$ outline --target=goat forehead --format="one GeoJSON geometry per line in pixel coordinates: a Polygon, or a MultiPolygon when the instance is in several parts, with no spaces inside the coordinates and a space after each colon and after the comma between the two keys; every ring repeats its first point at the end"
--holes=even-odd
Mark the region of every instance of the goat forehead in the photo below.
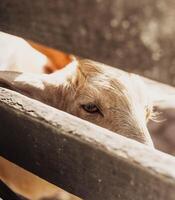
{"type": "Polygon", "coordinates": [[[113,109],[115,108],[126,111],[127,112],[136,112],[137,110],[140,112],[144,111],[145,107],[148,105],[147,96],[141,91],[145,91],[142,88],[140,92],[138,89],[133,83],[133,80],[130,80],[130,77],[117,77],[117,78],[99,75],[99,76],[95,77],[89,81],[90,85],[90,86],[87,90],[91,96],[92,98],[96,99],[102,104],[106,107],[109,108],[113,109]]]}
{"type": "Polygon", "coordinates": [[[126,79],[125,80],[127,80],[128,84],[124,80],[120,78],[118,78],[110,77],[106,75],[101,75],[100,73],[100,75],[90,78],[87,85],[88,87],[88,85],[94,88],[95,89],[99,90],[101,92],[107,92],[115,97],[116,96],[120,96],[124,97],[130,95],[128,94],[133,95],[131,94],[133,91],[131,87],[130,88],[131,83],[126,79]]]}
{"type": "Polygon", "coordinates": [[[123,103],[127,104],[128,98],[128,94],[125,87],[122,83],[115,79],[108,78],[105,76],[103,76],[99,75],[99,76],[91,78],[85,83],[84,89],[85,90],[81,93],[91,98],[95,101],[100,103],[104,105],[102,106],[109,107],[115,106],[117,105],[123,103]]]}
{"type": "Polygon", "coordinates": [[[141,89],[140,85],[144,86],[143,85],[142,81],[140,80],[138,76],[127,73],[124,74],[114,70],[110,68],[106,68],[101,65],[92,65],[88,63],[87,67],[86,65],[85,65],[88,70],[86,68],[86,80],[84,84],[84,85],[90,96],[94,96],[95,97],[99,96],[101,98],[108,99],[110,103],[116,103],[115,100],[120,100],[126,104],[128,104],[128,102],[135,102],[135,104],[139,103],[144,107],[148,102],[147,103],[148,98],[147,97],[143,91],[147,91],[142,87],[141,89]]]}

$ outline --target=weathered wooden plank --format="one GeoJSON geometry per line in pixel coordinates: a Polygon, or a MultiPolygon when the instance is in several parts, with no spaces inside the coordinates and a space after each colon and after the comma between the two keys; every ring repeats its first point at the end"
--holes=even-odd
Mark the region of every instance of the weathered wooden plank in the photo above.
{"type": "Polygon", "coordinates": [[[175,15],[174,11],[175,7],[174,0],[161,1],[143,0],[142,1],[134,0],[130,1],[126,0],[76,0],[72,1],[68,0],[54,0],[50,1],[46,0],[3,0],[0,4],[0,29],[4,31],[37,41],[55,48],[76,54],[80,56],[89,58],[134,72],[139,73],[148,77],[164,82],[175,85],[175,75],[173,72],[175,68],[175,44],[174,39],[175,29],[175,25],[174,21],[175,15]]]}
{"type": "Polygon", "coordinates": [[[44,178],[81,197],[88,200],[115,200],[119,199],[126,200],[139,200],[144,198],[144,200],[174,200],[175,194],[175,158],[158,151],[152,149],[144,145],[126,138],[61,111],[55,109],[10,90],[0,88],[0,154],[12,161],[44,178]]]}

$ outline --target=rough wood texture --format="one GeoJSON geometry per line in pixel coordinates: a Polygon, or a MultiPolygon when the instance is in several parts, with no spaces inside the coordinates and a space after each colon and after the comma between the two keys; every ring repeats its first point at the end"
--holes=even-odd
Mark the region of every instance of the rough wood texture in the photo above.
{"type": "Polygon", "coordinates": [[[66,113],[62,112],[12,91],[0,87],[0,154],[12,161],[71,192],[88,200],[115,200],[119,199],[124,200],[139,200],[144,198],[144,200],[174,200],[175,194],[175,158],[155,150],[151,149],[146,146],[99,127],[70,115],[66,113]]]}
{"type": "Polygon", "coordinates": [[[4,31],[31,39],[53,47],[85,57],[106,63],[127,70],[138,73],[163,82],[175,85],[175,41],[174,43],[175,27],[174,19],[175,17],[175,5],[174,0],[134,0],[130,1],[126,0],[73,0],[54,0],[50,1],[46,0],[35,0],[31,1],[25,0],[3,0],[0,4],[0,29],[4,31]]]}

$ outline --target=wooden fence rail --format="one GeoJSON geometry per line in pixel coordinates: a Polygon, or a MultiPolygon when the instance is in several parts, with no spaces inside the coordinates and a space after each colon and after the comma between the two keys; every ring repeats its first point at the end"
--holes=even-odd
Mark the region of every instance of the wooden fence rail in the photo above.
{"type": "Polygon", "coordinates": [[[47,180],[61,187],[66,190],[87,200],[115,200],[119,199],[126,200],[174,200],[175,196],[175,158],[134,141],[102,128],[71,115],[48,106],[42,103],[24,96],[8,89],[0,88],[0,154],[6,158],[47,180]]]}
{"type": "MultiPolygon", "coordinates": [[[[92,124],[17,93],[0,87],[0,155],[70,192],[88,200],[169,200],[175,200],[175,158],[161,152],[151,149],[144,145],[92,124]]],[[[172,73],[174,60],[174,29],[168,29],[175,25],[167,23],[172,21],[170,16],[174,16],[174,1],[170,0],[159,5],[159,1],[148,0],[144,1],[110,0],[84,1],[54,0],[53,2],[45,0],[29,1],[5,0],[0,3],[0,30],[14,34],[75,54],[97,60],[116,66],[121,66],[126,70],[139,73],[173,85],[175,81],[172,73]],[[145,35],[153,39],[149,44],[145,35]],[[158,49],[154,49],[155,44],[158,49]]],[[[168,91],[174,93],[174,89],[168,87],[168,91]]],[[[149,80],[148,84],[153,85],[149,80]]]]}

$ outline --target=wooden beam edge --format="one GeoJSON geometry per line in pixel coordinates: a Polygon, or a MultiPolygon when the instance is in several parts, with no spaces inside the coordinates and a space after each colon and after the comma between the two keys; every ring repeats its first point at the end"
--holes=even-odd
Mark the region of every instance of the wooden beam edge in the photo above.
{"type": "MultiPolygon", "coordinates": [[[[118,172],[116,170],[114,164],[116,163],[127,168],[134,171],[133,175],[126,174],[132,177],[135,184],[144,190],[143,184],[147,178],[145,176],[150,177],[147,179],[152,181],[151,186],[153,189],[152,197],[155,199],[159,185],[164,186],[163,192],[160,190],[159,199],[163,199],[165,194],[167,195],[167,199],[173,199],[175,194],[175,158],[171,156],[150,148],[145,145],[139,143],[102,128],[66,113],[55,109],[35,100],[29,98],[15,92],[0,87],[0,117],[3,118],[2,113],[6,112],[7,116],[13,115],[21,120],[25,119],[24,124],[27,120],[34,124],[40,124],[43,129],[48,129],[47,133],[54,136],[52,138],[57,140],[58,144],[54,145],[51,153],[57,152],[60,144],[64,146],[61,142],[59,143],[60,137],[66,140],[66,147],[71,147],[70,141],[75,141],[74,148],[77,144],[80,146],[88,146],[83,153],[90,165],[86,164],[92,172],[91,174],[82,174],[83,177],[79,179],[78,186],[70,185],[63,179],[69,168],[69,159],[62,165],[58,166],[58,171],[64,171],[64,166],[66,169],[63,178],[60,173],[56,178],[52,177],[57,174],[53,174],[44,176],[44,172],[40,173],[40,167],[33,163],[30,167],[29,162],[24,159],[22,154],[17,156],[17,161],[14,155],[9,154],[8,150],[12,144],[4,145],[9,141],[5,137],[4,133],[0,134],[0,146],[1,154],[11,160],[25,168],[54,183],[62,186],[66,189],[87,199],[104,199],[106,198],[107,193],[111,195],[111,199],[114,198],[114,194],[110,192],[115,190],[109,188],[105,190],[104,198],[100,196],[99,190],[105,186],[105,183],[98,183],[96,187],[97,195],[93,198],[91,194],[94,189],[88,192],[91,187],[91,183],[95,188],[95,184],[93,176],[100,171],[100,177],[115,177],[108,182],[118,182],[117,178],[122,172],[122,168],[117,168],[118,172]],[[102,162],[104,169],[109,170],[109,173],[96,168],[100,167],[100,162],[102,162]],[[106,162],[111,162],[111,164],[100,161],[103,156],[108,160],[106,162]],[[115,168],[115,173],[121,173],[119,174],[111,174],[111,168],[115,168]],[[91,149],[92,157],[88,155],[87,149],[91,149]],[[82,189],[80,186],[83,182],[87,189],[82,189]],[[143,174],[142,181],[140,173],[143,174]],[[86,183],[85,179],[89,180],[86,183]],[[141,181],[140,183],[136,181],[141,181]]],[[[70,156],[70,159],[75,162],[75,166],[73,166],[72,171],[69,175],[75,181],[77,175],[77,171],[73,176],[74,169],[83,167],[82,163],[77,162],[83,158],[81,158],[70,156]]],[[[80,150],[85,147],[79,147],[70,150],[66,149],[70,154],[81,156],[77,150],[80,150]]],[[[6,120],[7,125],[4,130],[8,127],[10,130],[10,124],[15,122],[15,118],[6,120]]],[[[118,193],[126,199],[130,199],[130,191],[127,197],[115,188],[118,193]]],[[[55,158],[53,154],[51,159],[58,159],[57,162],[64,161],[64,158],[60,159],[56,157],[57,154],[55,153],[55,158]]],[[[141,192],[142,195],[151,188],[147,184],[145,191],[141,192]]],[[[32,155],[37,164],[38,155],[32,155]]],[[[31,134],[29,128],[24,127],[28,134],[31,134]]],[[[41,144],[39,151],[46,151],[41,144]]],[[[41,135],[35,135],[38,140],[40,139],[41,135]]],[[[19,123],[20,131],[23,127],[19,123]]],[[[48,143],[54,144],[52,141],[46,141],[48,143]]],[[[20,154],[17,146],[16,152],[20,154]]],[[[0,124],[0,128],[2,128],[4,124],[0,124]]],[[[128,188],[128,184],[126,187],[124,180],[124,187],[128,188]]],[[[33,153],[43,153],[37,151],[33,153]]],[[[100,180],[99,177],[94,179],[100,180]]],[[[19,134],[14,132],[13,134],[19,134]]],[[[51,140],[52,137],[48,137],[51,140]]],[[[20,146],[20,140],[18,144],[20,146]]],[[[77,170],[81,172],[81,169],[77,170]]],[[[42,163],[41,160],[38,161],[42,163]]]]}

